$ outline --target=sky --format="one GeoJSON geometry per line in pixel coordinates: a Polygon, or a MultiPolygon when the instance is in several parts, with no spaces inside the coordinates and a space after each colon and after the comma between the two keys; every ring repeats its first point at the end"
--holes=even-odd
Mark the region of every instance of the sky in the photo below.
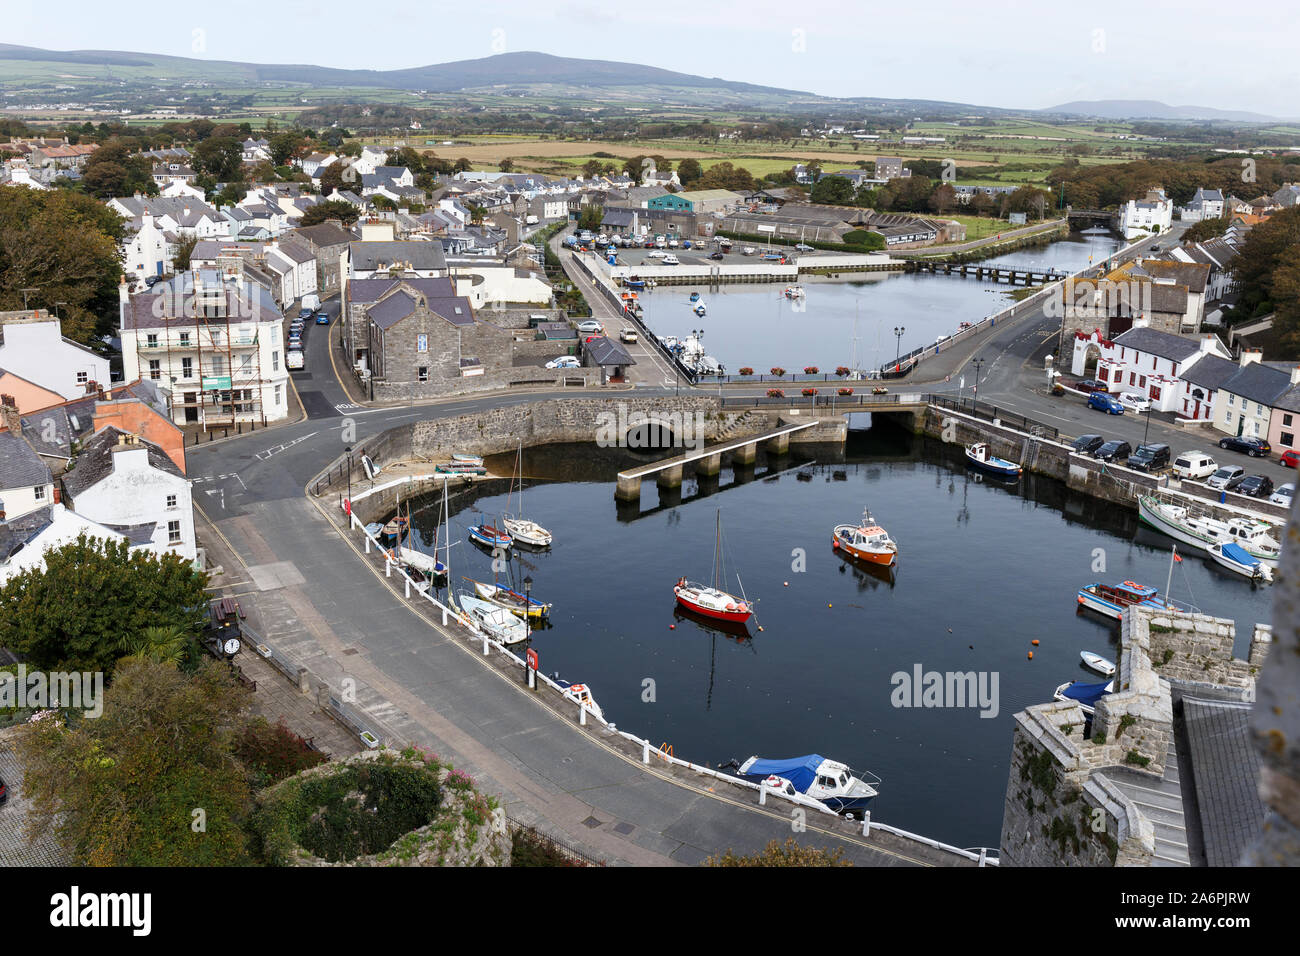
{"type": "Polygon", "coordinates": [[[59,50],[108,49],[262,63],[305,63],[344,68],[395,69],[529,50],[574,57],[643,63],[677,71],[835,96],[932,99],[1010,108],[1045,108],[1073,100],[1140,99],[1299,117],[1300,59],[1296,54],[1300,7],[1294,0],[1254,0],[1243,9],[1199,0],[1094,0],[1088,3],[931,0],[919,3],[812,0],[744,0],[740,3],[694,0],[583,0],[467,2],[388,0],[373,9],[352,0],[231,0],[187,8],[132,0],[63,0],[54,8],[42,0],[6,0],[2,42],[59,50]]]}

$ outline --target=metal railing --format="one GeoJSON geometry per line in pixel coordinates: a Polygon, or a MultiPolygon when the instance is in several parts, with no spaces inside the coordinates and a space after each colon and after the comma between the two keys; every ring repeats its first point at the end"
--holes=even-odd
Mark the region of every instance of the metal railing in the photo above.
{"type": "Polygon", "coordinates": [[[929,404],[959,412],[991,423],[996,422],[1007,427],[1026,433],[1032,436],[1057,440],[1060,434],[1058,429],[1018,414],[971,399],[956,399],[943,395],[929,395],[925,397],[929,404]]]}

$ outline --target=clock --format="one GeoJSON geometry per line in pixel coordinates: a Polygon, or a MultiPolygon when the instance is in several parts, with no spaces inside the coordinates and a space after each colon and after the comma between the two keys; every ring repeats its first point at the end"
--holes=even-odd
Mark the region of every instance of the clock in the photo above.
{"type": "Polygon", "coordinates": [[[225,654],[229,656],[235,655],[240,649],[240,641],[236,638],[228,638],[221,646],[225,654]]]}

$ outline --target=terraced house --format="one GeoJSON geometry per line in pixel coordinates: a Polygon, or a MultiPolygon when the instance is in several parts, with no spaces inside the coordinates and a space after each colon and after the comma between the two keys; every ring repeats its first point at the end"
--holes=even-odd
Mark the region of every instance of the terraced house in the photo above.
{"type": "Polygon", "coordinates": [[[1294,386],[1300,382],[1300,367],[1289,363],[1264,363],[1260,351],[1246,350],[1240,354],[1238,370],[1221,385],[1214,412],[1214,425],[1217,430],[1232,435],[1268,439],[1274,415],[1293,414],[1286,411],[1274,411],[1278,401],[1294,386]]]}

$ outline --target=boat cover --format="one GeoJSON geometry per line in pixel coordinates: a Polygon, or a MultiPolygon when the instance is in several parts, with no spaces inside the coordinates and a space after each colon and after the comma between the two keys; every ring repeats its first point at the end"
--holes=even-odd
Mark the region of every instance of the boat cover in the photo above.
{"type": "Polygon", "coordinates": [[[1087,706],[1094,706],[1098,699],[1108,693],[1107,688],[1110,681],[1096,684],[1085,684],[1077,682],[1072,684],[1062,692],[1065,697],[1075,700],[1087,706]]]}
{"type": "Polygon", "coordinates": [[[799,793],[805,793],[816,779],[817,771],[826,758],[816,754],[783,760],[755,760],[746,772],[746,776],[757,778],[765,778],[771,775],[783,777],[791,781],[799,793]]]}
{"type": "Polygon", "coordinates": [[[1248,567],[1255,567],[1260,563],[1258,559],[1248,553],[1239,545],[1233,542],[1223,543],[1220,550],[1223,556],[1248,567]]]}

